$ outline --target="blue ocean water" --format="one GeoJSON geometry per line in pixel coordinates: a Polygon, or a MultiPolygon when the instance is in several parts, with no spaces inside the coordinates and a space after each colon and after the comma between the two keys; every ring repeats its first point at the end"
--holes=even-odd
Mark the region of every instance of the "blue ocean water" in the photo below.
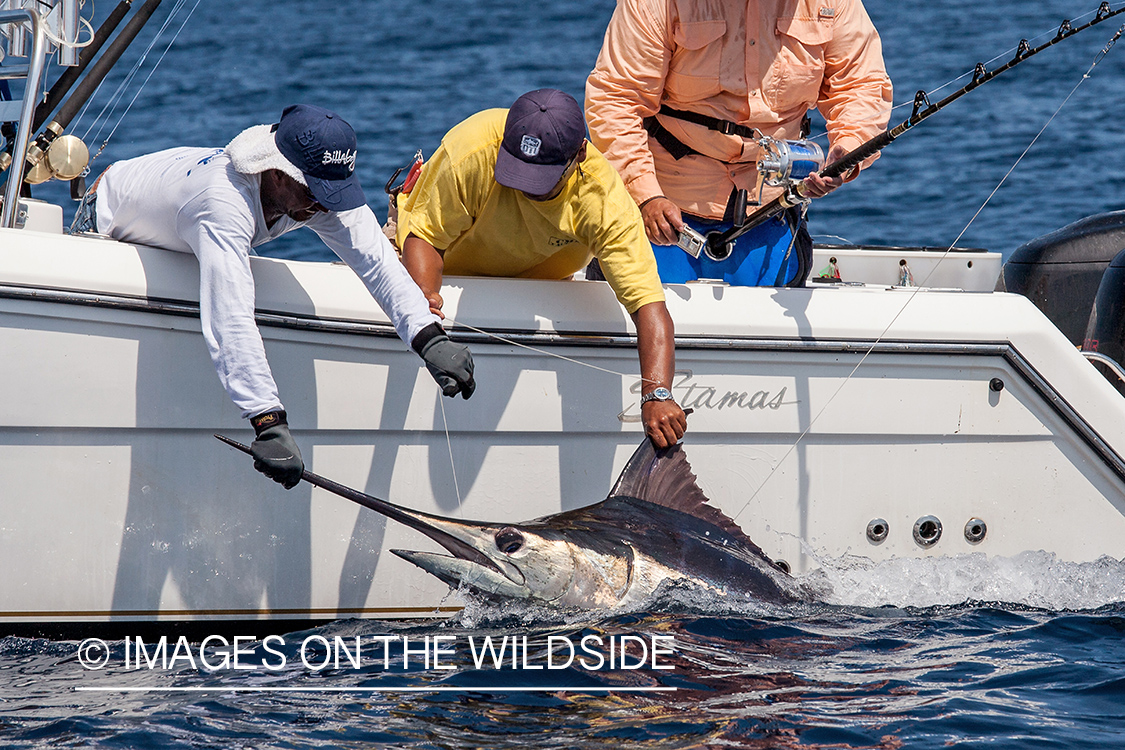
{"type": "Polygon", "coordinates": [[[155,636],[146,636],[142,658],[135,637],[109,642],[100,670],[82,666],[100,654],[73,641],[0,639],[0,741],[6,747],[192,748],[205,747],[274,748],[794,748],[873,749],[969,747],[1018,748],[1120,748],[1125,741],[1125,604],[1106,603],[1092,609],[1062,611],[1058,604],[1121,600],[1124,568],[1118,561],[1069,566],[1040,554],[1009,562],[966,558],[873,566],[837,561],[828,565],[832,587],[849,601],[939,596],[960,599],[971,589],[1007,588],[1007,592],[1055,599],[1055,608],[983,600],[922,607],[824,603],[767,611],[702,610],[551,622],[526,607],[475,603],[445,623],[418,623],[342,620],[321,628],[253,642],[253,627],[178,647],[173,635],[160,655],[155,636]],[[239,669],[233,666],[234,635],[241,635],[239,669]],[[425,648],[440,639],[440,657],[425,648]]]}
{"type": "MultiPolygon", "coordinates": [[[[856,560],[825,560],[822,584],[828,602],[783,612],[699,611],[547,624],[534,611],[474,607],[446,624],[339,621],[317,631],[284,635],[282,670],[211,669],[180,660],[167,668],[125,669],[125,641],[109,641],[110,665],[98,671],[82,667],[76,641],[0,639],[0,742],[6,747],[386,747],[407,748],[552,747],[932,748],[1119,748],[1125,745],[1125,565],[1107,560],[1076,566],[1031,553],[1009,561],[969,557],[868,565],[856,560]],[[464,644],[486,634],[530,637],[534,664],[545,636],[667,635],[675,639],[671,670],[477,669],[464,644]],[[379,659],[317,670],[300,663],[298,646],[311,637],[374,640],[388,633],[418,639],[447,635],[457,645],[446,669],[385,667],[379,659]],[[522,691],[528,687],[584,687],[585,691],[522,691]]],[[[431,153],[445,130],[478,109],[506,105],[529,89],[553,85],[580,98],[614,3],[610,0],[564,0],[538,5],[503,0],[299,2],[254,0],[232,3],[167,1],[73,129],[96,149],[113,133],[93,167],[173,145],[222,145],[250,124],[275,121],[284,105],[300,101],[336,108],[358,129],[361,152],[358,167],[373,208],[383,218],[382,183],[418,149],[431,153]],[[141,61],[122,97],[112,95],[141,61]],[[143,55],[161,24],[168,31],[143,55]]],[[[863,177],[813,206],[812,233],[860,243],[943,246],[954,243],[1003,251],[1090,214],[1121,208],[1125,177],[1116,166],[1124,129],[1120,94],[1125,48],[1113,49],[1086,80],[1083,76],[1117,27],[1111,22],[1057,46],[948,108],[897,141],[863,177]],[[997,186],[1069,94],[1069,100],[998,191],[997,186]]],[[[975,62],[1009,58],[1021,36],[1043,42],[1063,18],[1080,19],[1098,4],[1089,0],[897,2],[869,0],[867,8],[880,30],[898,104],[891,123],[907,118],[915,89],[933,90],[970,71],[975,62]]],[[[311,233],[295,233],[262,251],[302,259],[332,258],[311,233]]],[[[48,184],[36,196],[66,202],[65,187],[48,184]]],[[[261,641],[249,644],[252,656],[274,658],[261,641]]]]}

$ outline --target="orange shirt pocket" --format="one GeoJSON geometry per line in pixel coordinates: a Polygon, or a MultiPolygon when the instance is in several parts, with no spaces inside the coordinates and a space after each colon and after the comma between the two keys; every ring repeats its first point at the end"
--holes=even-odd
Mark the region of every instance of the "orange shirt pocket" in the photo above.
{"type": "Polygon", "coordinates": [[[814,19],[789,17],[778,19],[776,25],[778,48],[777,56],[770,63],[762,83],[762,92],[767,103],[776,113],[785,114],[800,108],[811,108],[817,102],[824,72],[824,45],[831,41],[832,31],[829,25],[814,19]]]}
{"type": "Polygon", "coordinates": [[[721,83],[723,38],[726,33],[726,22],[722,19],[688,22],[679,22],[674,25],[672,34],[675,45],[665,82],[665,91],[668,99],[673,102],[694,102],[717,94],[722,90],[721,83]]]}

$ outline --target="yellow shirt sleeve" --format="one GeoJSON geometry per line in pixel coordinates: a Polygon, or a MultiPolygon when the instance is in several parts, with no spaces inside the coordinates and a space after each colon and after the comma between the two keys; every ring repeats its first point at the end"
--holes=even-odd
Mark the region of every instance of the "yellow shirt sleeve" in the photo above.
{"type": "Polygon", "coordinates": [[[491,168],[495,161],[495,149],[488,139],[478,140],[475,146],[466,146],[466,139],[462,136],[467,129],[476,133],[475,125],[486,124],[505,110],[488,110],[474,116],[448,134],[432,157],[424,164],[418,180],[410,193],[399,201],[400,217],[396,236],[400,248],[408,234],[412,233],[444,252],[471,229],[494,184],[491,168]]]}
{"type": "Polygon", "coordinates": [[[600,154],[595,154],[591,153],[605,165],[608,175],[604,180],[607,184],[603,196],[597,206],[589,206],[590,213],[595,217],[590,246],[598,259],[607,281],[628,313],[632,314],[646,304],[664,301],[665,297],[659,278],[653,251],[645,233],[639,209],[616,173],[600,154]]]}

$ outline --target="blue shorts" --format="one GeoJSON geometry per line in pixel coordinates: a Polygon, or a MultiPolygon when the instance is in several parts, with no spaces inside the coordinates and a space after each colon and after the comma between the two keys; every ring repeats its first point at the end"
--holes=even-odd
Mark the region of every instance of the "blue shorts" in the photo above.
{"type": "MultiPolygon", "coordinates": [[[[738,238],[730,255],[721,261],[714,260],[703,250],[697,259],[675,245],[653,245],[660,279],[664,283],[680,283],[702,279],[721,280],[736,286],[784,286],[793,282],[801,271],[800,254],[793,232],[784,214],[770,219],[738,238]]],[[[684,215],[684,222],[704,235],[711,231],[723,231],[732,227],[730,222],[711,220],[684,215]]]]}

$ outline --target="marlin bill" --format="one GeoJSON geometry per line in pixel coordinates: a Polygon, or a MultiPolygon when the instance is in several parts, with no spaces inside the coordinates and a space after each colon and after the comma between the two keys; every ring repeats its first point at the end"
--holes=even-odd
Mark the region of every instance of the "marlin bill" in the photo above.
{"type": "MultiPolygon", "coordinates": [[[[450,554],[392,549],[393,553],[429,572],[451,586],[469,589],[490,598],[518,599],[572,608],[629,611],[647,604],[666,587],[703,591],[736,602],[783,604],[806,599],[796,581],[774,564],[732,519],[707,501],[680,445],[656,451],[646,437],[630,459],[606,499],[593,505],[515,524],[466,521],[414,511],[374,497],[305,471],[301,478],[417,530],[434,540],[450,554]]],[[[245,451],[249,450],[232,440],[216,434],[219,439],[245,451]]]]}

